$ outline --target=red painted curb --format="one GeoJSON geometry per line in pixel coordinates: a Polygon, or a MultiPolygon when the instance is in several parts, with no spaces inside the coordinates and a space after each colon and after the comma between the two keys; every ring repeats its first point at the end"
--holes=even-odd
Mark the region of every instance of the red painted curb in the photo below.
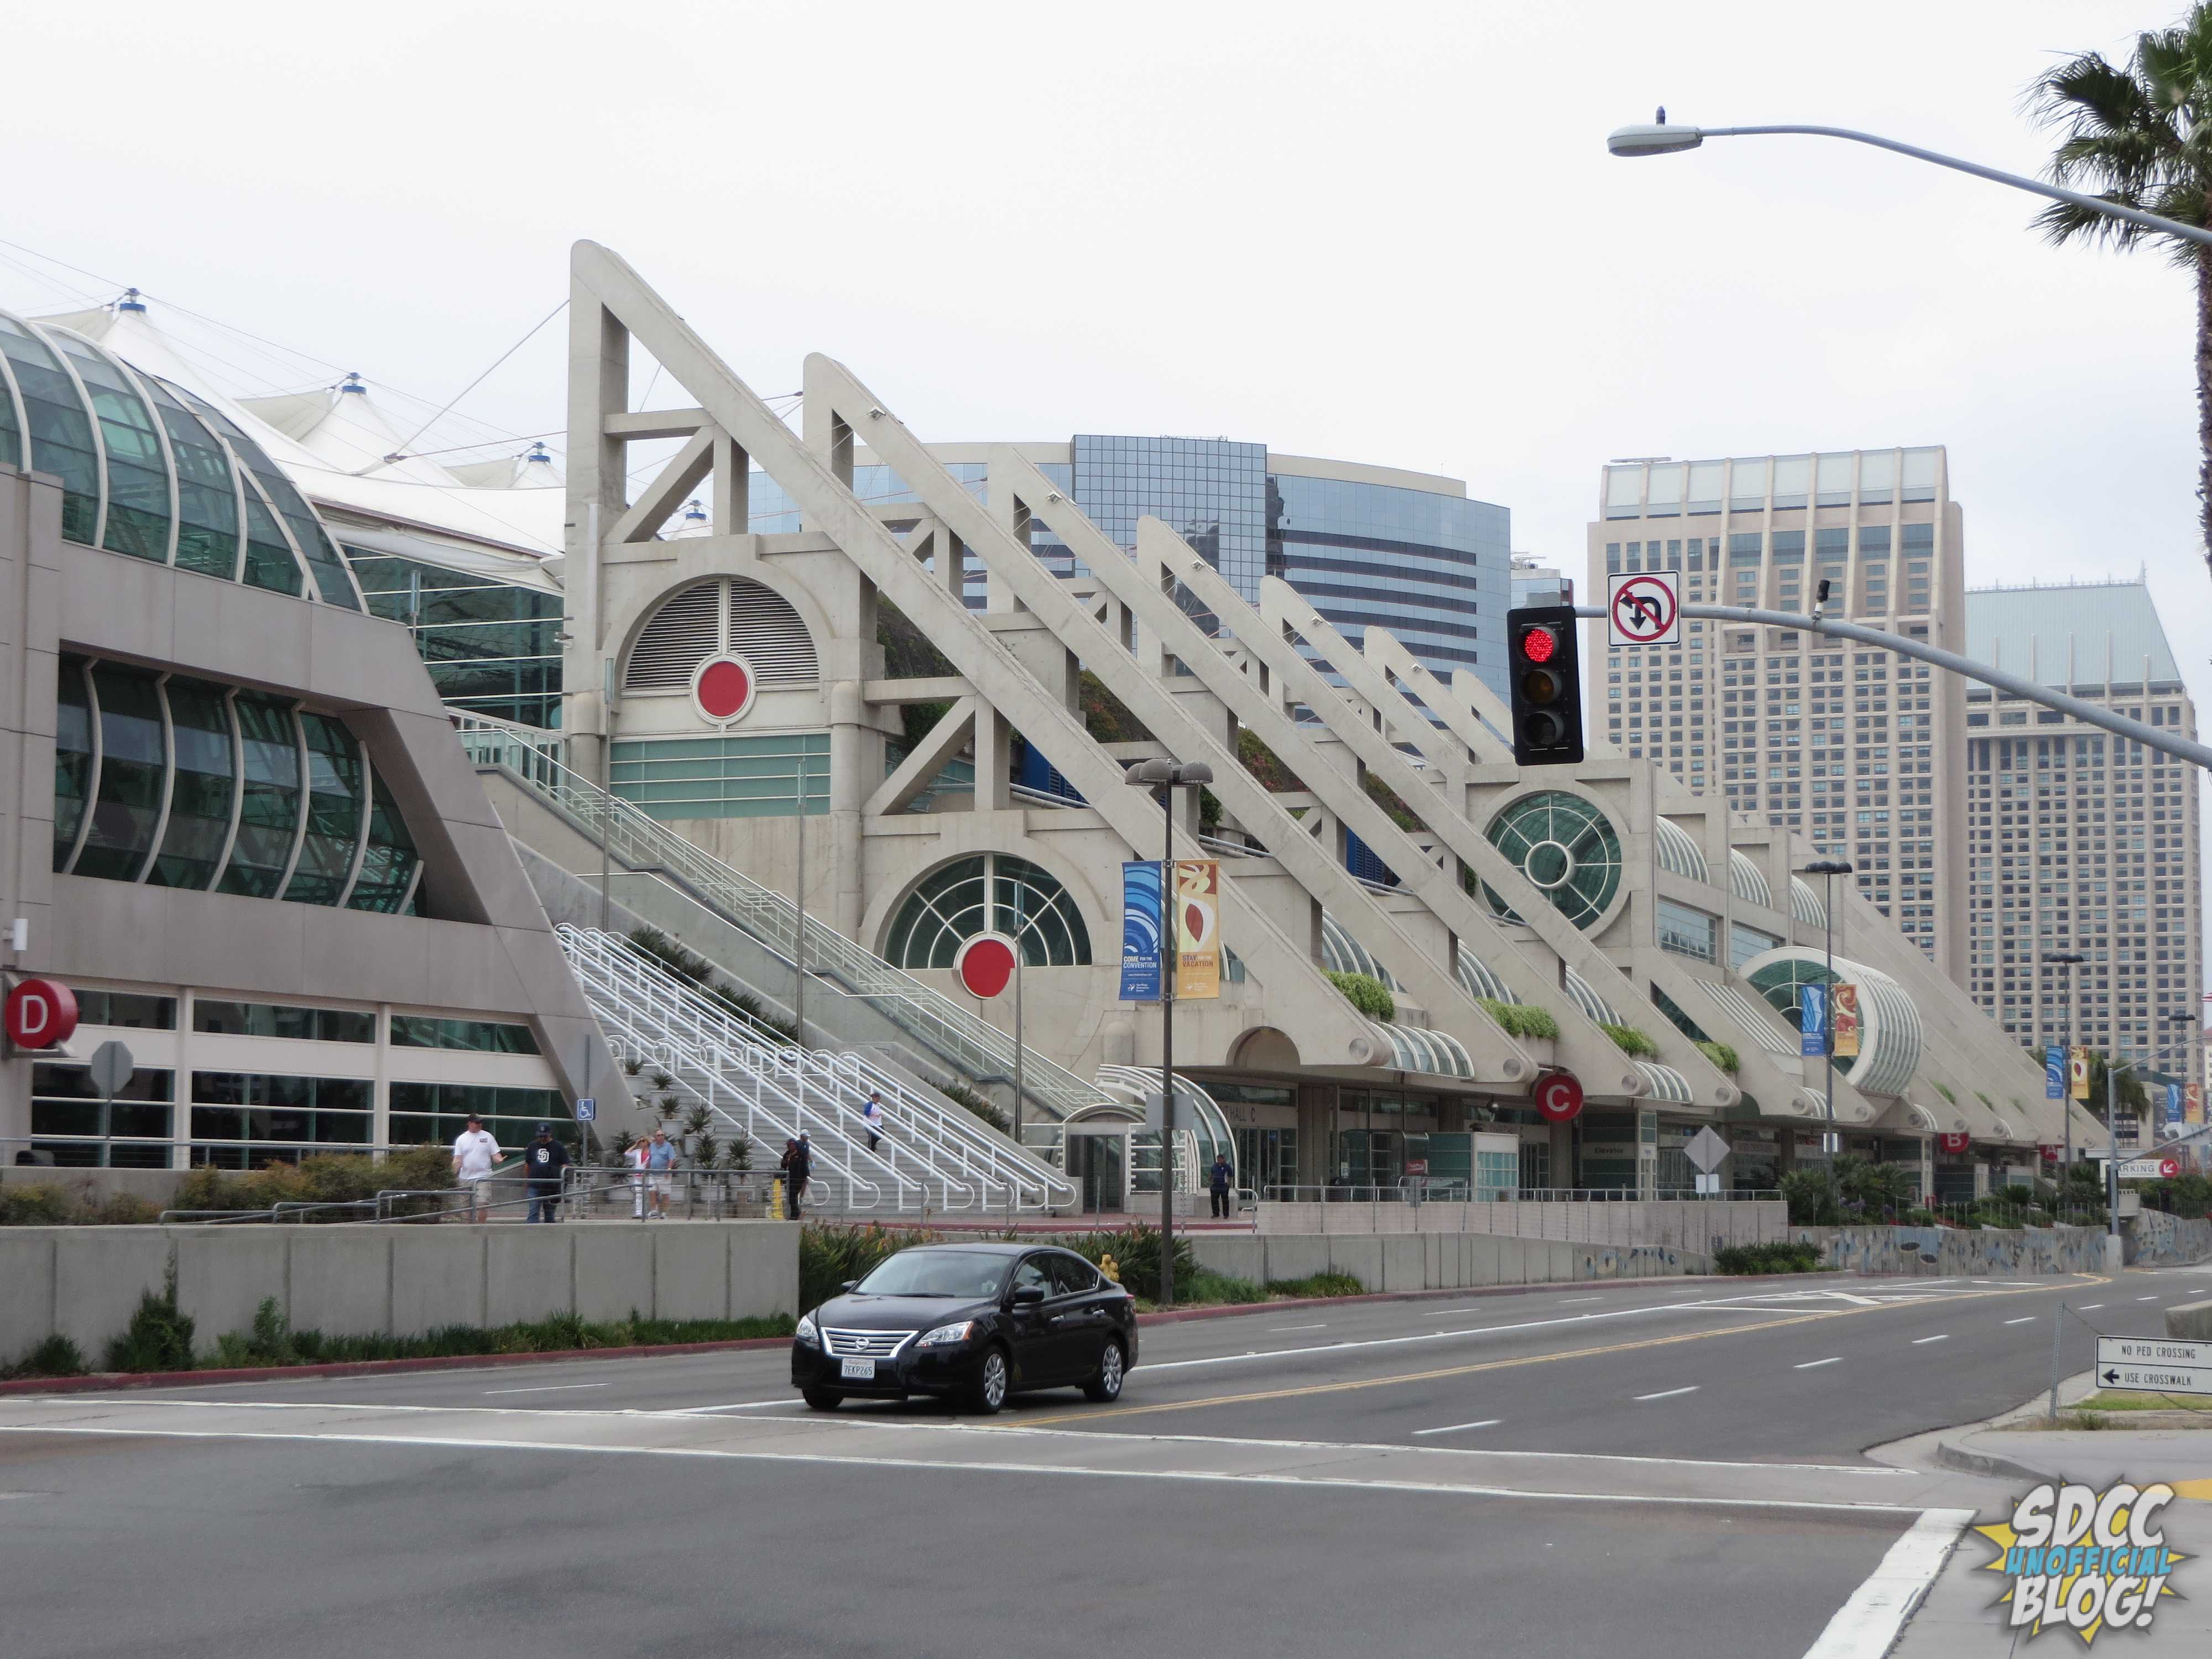
{"type": "Polygon", "coordinates": [[[650,1345],[526,1353],[429,1357],[278,1367],[252,1367],[148,1373],[98,1373],[77,1377],[19,1379],[0,1382],[0,1395],[76,1392],[369,1376],[418,1371],[489,1368],[536,1363],[637,1358],[777,1348],[787,1346],[793,1338],[784,1336],[684,1344],[650,1345]]]}

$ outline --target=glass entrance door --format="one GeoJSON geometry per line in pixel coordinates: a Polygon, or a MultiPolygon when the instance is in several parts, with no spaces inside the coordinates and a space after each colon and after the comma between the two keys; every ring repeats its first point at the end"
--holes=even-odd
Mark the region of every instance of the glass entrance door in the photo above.
{"type": "Polygon", "coordinates": [[[1081,1207],[1086,1212],[1118,1213],[1127,1208],[1128,1170],[1127,1127],[1119,1125],[1089,1126],[1072,1123],[1066,1133],[1068,1176],[1081,1194],[1081,1207]]]}

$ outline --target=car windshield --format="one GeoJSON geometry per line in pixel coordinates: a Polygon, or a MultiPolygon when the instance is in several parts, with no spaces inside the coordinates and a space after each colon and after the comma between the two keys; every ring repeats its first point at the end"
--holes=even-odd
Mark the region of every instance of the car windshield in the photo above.
{"type": "Polygon", "coordinates": [[[998,1295],[1008,1263],[1007,1257],[979,1252],[911,1250],[889,1257],[860,1282],[856,1290],[867,1295],[987,1298],[998,1295]]]}

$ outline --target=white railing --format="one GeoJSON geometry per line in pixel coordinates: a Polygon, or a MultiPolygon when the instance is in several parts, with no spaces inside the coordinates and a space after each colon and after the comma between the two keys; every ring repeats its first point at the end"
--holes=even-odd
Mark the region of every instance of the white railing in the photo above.
{"type": "MultiPolygon", "coordinates": [[[[728,866],[638,809],[572,772],[556,757],[556,734],[465,715],[458,721],[458,736],[477,765],[500,767],[605,843],[611,856],[630,870],[664,870],[716,911],[789,963],[794,962],[799,921],[790,899],[728,866]]],[[[806,918],[805,967],[837,981],[974,1079],[1010,1082],[1016,1073],[1013,1039],[946,995],[875,956],[814,917],[806,918]]],[[[1100,1091],[1025,1044],[1021,1071],[1024,1097],[1058,1119],[1107,1098],[1100,1091]]]]}
{"type": "Polygon", "coordinates": [[[871,1209],[884,1200],[871,1176],[888,1175],[893,1207],[1009,1212],[1074,1206],[1078,1193],[1062,1176],[994,1133],[966,1111],[926,1097],[862,1054],[808,1049],[697,989],[618,935],[563,925],[558,931],[564,951],[615,1046],[625,1055],[660,1066],[687,1092],[759,1139],[761,1124],[775,1135],[791,1139],[804,1127],[814,1139],[817,1163],[836,1176],[866,1171],[848,1192],[847,1208],[871,1209]],[[861,1109],[872,1092],[884,1109],[877,1147],[871,1152],[861,1109]]]}

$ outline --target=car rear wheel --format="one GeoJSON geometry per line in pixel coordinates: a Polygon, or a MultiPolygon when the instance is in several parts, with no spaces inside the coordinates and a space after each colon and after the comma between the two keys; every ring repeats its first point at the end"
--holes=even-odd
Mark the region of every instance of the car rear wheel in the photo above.
{"type": "Polygon", "coordinates": [[[1110,1340],[1105,1344],[1098,1372],[1083,1386],[1086,1396],[1093,1401],[1106,1403],[1118,1399],[1125,1380],[1126,1364],[1121,1343],[1116,1340],[1110,1340]]]}
{"type": "Polygon", "coordinates": [[[803,1401],[810,1408],[819,1411],[830,1411],[836,1409],[842,1402],[842,1395],[836,1391],[817,1389],[809,1389],[802,1391],[803,1401]]]}
{"type": "Polygon", "coordinates": [[[983,1415],[996,1414],[1004,1405],[1009,1389],[1010,1377],[1006,1356],[1003,1350],[994,1346],[987,1351],[980,1363],[975,1379],[969,1391],[966,1403],[972,1411],[983,1415]]]}

